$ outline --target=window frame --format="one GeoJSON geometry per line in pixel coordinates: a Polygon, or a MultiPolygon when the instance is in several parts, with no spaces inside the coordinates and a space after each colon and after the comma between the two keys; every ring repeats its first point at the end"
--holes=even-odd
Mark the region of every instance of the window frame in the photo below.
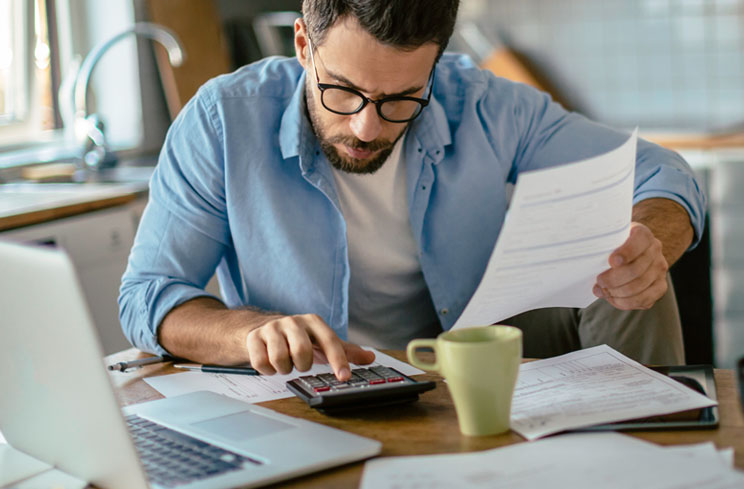
{"type": "MultiPolygon", "coordinates": [[[[33,146],[45,141],[56,140],[60,137],[57,130],[50,130],[42,128],[42,118],[40,112],[42,95],[36,73],[36,66],[34,60],[34,52],[36,40],[35,18],[36,1],[16,0],[10,0],[14,10],[13,25],[22,25],[25,29],[14,29],[15,43],[20,46],[19,53],[14,53],[14,65],[12,70],[16,75],[16,83],[25,88],[15,94],[17,107],[15,117],[0,125],[0,153],[15,149],[33,146]]],[[[52,99],[56,100],[56,93],[52,93],[52,99]]],[[[47,30],[49,23],[49,18],[47,18],[47,30]]],[[[57,88],[52,86],[52,91],[57,88]]]]}
{"type": "Polygon", "coordinates": [[[21,0],[9,0],[10,12],[11,19],[9,25],[20,25],[26,27],[22,29],[10,29],[11,35],[10,39],[13,58],[10,67],[9,85],[5,97],[9,102],[10,107],[8,113],[0,115],[0,129],[18,127],[28,121],[31,110],[30,104],[33,88],[31,84],[33,74],[29,54],[34,41],[33,30],[33,18],[31,14],[34,4],[21,0]],[[27,87],[22,90],[18,87],[27,87]]]}

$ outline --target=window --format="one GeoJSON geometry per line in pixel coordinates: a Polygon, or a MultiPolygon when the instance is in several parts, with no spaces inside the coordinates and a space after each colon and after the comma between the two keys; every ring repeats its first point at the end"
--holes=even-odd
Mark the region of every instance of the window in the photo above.
{"type": "Polygon", "coordinates": [[[41,132],[56,128],[54,85],[52,81],[53,64],[48,32],[46,0],[35,0],[31,2],[23,0],[0,0],[0,147],[21,143],[38,137],[41,132]]]}
{"type": "MultiPolygon", "coordinates": [[[[0,169],[78,157],[81,150],[71,138],[71,131],[64,130],[60,112],[60,104],[70,105],[71,97],[59,94],[60,86],[69,89],[80,62],[96,47],[116,34],[131,28],[135,21],[134,2],[125,0],[0,0],[0,169]]],[[[107,145],[113,151],[135,152],[160,148],[167,124],[166,120],[161,131],[163,136],[154,137],[147,147],[143,146],[143,104],[140,88],[140,65],[137,40],[132,36],[116,45],[97,63],[87,91],[88,114],[96,113],[105,125],[107,145]]],[[[149,62],[145,67],[154,69],[150,40],[139,40],[143,50],[148,50],[149,62]]],[[[152,76],[147,81],[149,90],[155,90],[157,78],[152,76]]]]}

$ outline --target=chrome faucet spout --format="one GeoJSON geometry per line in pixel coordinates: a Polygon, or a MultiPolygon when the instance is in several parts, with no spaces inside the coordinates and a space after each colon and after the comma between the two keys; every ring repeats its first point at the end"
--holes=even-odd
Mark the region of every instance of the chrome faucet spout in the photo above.
{"type": "MultiPolygon", "coordinates": [[[[148,38],[158,42],[166,48],[171,65],[175,67],[181,66],[185,58],[181,43],[177,36],[170,30],[157,24],[146,22],[138,22],[131,27],[105,40],[97,45],[88,53],[70,81],[64,83],[60,90],[60,101],[62,101],[62,116],[66,131],[77,144],[81,143],[86,146],[92,142],[95,155],[105,154],[105,141],[102,130],[95,123],[90,121],[86,101],[89,81],[93,70],[100,58],[114,45],[131,34],[148,38]],[[84,133],[79,136],[79,127],[85,128],[84,133]]],[[[89,167],[95,167],[100,161],[96,162],[97,158],[89,158],[86,154],[85,161],[89,167]]]]}

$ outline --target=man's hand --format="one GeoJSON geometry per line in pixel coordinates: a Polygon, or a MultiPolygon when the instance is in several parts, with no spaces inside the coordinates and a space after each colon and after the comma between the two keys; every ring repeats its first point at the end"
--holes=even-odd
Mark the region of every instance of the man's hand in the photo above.
{"type": "Polygon", "coordinates": [[[634,222],[631,226],[630,234],[627,240],[609,256],[609,261],[611,268],[598,276],[593,292],[597,297],[604,298],[616,308],[623,310],[648,309],[667,292],[667,284],[666,275],[669,267],[662,253],[662,244],[645,225],[634,222]]]}
{"type": "Polygon", "coordinates": [[[369,364],[375,359],[374,353],[363,349],[356,345],[340,340],[333,330],[317,315],[305,314],[306,315],[285,316],[274,319],[248,333],[246,340],[246,346],[252,367],[267,376],[276,373],[289,374],[294,366],[301,372],[309,370],[315,360],[330,363],[338,380],[346,381],[351,377],[349,362],[360,364],[369,364]]]}
{"type": "Polygon", "coordinates": [[[262,374],[271,375],[278,372],[286,375],[295,367],[300,371],[306,371],[312,366],[313,360],[330,364],[338,379],[344,381],[350,378],[349,362],[359,364],[368,364],[375,360],[375,354],[356,345],[342,341],[319,316],[312,314],[289,316],[252,309],[232,310],[213,298],[200,297],[181,304],[168,313],[158,329],[158,341],[173,356],[205,364],[234,365],[249,363],[262,374]]]}
{"type": "Polygon", "coordinates": [[[610,269],[598,275],[596,284],[593,291],[596,296],[605,299],[616,308],[624,310],[647,309],[654,305],[666,292],[668,287],[666,277],[669,268],[684,252],[691,244],[694,234],[688,214],[682,206],[672,200],[661,198],[643,200],[633,207],[633,219],[628,239],[609,256],[610,269]]]}

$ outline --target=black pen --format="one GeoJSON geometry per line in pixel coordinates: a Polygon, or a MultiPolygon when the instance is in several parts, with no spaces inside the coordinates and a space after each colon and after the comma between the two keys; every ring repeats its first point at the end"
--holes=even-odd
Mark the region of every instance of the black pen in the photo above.
{"type": "Polygon", "coordinates": [[[173,361],[173,357],[166,355],[149,357],[128,361],[123,361],[107,366],[108,370],[126,372],[128,369],[137,368],[147,365],[166,362],[173,361]]]}
{"type": "Polygon", "coordinates": [[[245,375],[261,375],[258,371],[251,367],[241,366],[230,366],[210,365],[188,364],[175,364],[174,367],[187,370],[198,371],[209,373],[238,374],[245,375]]]}

